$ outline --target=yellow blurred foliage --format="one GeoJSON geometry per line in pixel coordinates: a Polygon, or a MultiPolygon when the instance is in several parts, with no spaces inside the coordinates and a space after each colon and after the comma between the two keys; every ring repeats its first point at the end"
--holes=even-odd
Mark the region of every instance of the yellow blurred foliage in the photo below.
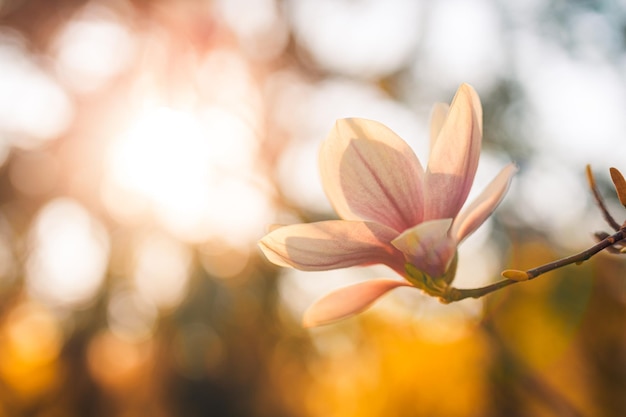
{"type": "Polygon", "coordinates": [[[0,377],[7,384],[13,395],[19,396],[25,400],[32,400],[48,391],[58,380],[60,371],[57,357],[63,344],[61,330],[57,321],[46,309],[33,303],[22,303],[13,308],[6,318],[6,322],[0,330],[0,377]]]}
{"type": "MultiPolygon", "coordinates": [[[[486,404],[486,389],[482,375],[487,359],[484,341],[480,332],[464,332],[463,337],[439,343],[431,338],[420,337],[413,323],[385,321],[366,313],[351,336],[351,348],[338,349],[331,354],[321,358],[311,365],[315,382],[307,398],[307,404],[313,416],[331,416],[364,417],[387,415],[403,415],[471,416],[480,415],[486,404]]],[[[342,335],[327,334],[323,337],[346,337],[342,335]]]]}
{"type": "MultiPolygon", "coordinates": [[[[571,346],[582,319],[591,291],[592,279],[588,265],[571,266],[548,273],[532,281],[520,284],[494,295],[490,307],[490,317],[502,341],[509,350],[534,369],[540,370],[548,366],[563,355],[566,349],[571,346]]],[[[558,254],[544,241],[532,241],[516,245],[514,250],[515,256],[514,263],[524,267],[543,264],[558,258],[558,254]]]]}

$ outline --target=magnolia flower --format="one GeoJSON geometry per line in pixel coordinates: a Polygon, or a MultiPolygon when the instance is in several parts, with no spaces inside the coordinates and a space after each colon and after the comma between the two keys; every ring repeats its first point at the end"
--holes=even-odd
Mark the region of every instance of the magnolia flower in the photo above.
{"type": "Polygon", "coordinates": [[[277,227],[258,242],[267,259],[277,265],[308,271],[317,271],[375,264],[386,264],[405,280],[374,279],[336,290],[317,301],[305,313],[304,326],[312,326],[329,323],[363,311],[388,291],[401,286],[413,286],[444,301],[451,301],[451,283],[455,275],[457,260],[457,246],[486,220],[504,197],[516,168],[514,164],[507,165],[475,200],[461,211],[471,188],[477,168],[482,138],[482,110],[479,98],[472,86],[462,84],[450,105],[440,104],[435,106],[431,122],[431,144],[430,157],[425,170],[411,148],[390,129],[378,122],[357,118],[339,120],[322,145],[320,155],[321,177],[326,194],[341,219],[277,227]]]}

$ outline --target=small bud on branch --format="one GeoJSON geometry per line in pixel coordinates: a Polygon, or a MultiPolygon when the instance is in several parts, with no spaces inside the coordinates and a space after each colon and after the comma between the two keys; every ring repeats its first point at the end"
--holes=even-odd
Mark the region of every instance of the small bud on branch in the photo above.
{"type": "Polygon", "coordinates": [[[614,183],[619,200],[624,207],[626,207],[626,181],[620,171],[615,168],[611,167],[610,169],[610,173],[613,183],[614,183]]]}

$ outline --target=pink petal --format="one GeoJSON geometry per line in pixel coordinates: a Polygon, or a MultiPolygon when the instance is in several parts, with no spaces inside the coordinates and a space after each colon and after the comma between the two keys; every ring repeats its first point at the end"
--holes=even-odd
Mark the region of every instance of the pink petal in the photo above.
{"type": "Polygon", "coordinates": [[[306,312],[303,319],[303,324],[306,328],[330,323],[354,315],[363,311],[373,304],[377,299],[392,289],[402,286],[412,286],[408,282],[383,279],[376,279],[367,281],[342,288],[332,292],[323,297],[314,303],[306,312]]]}
{"type": "Polygon", "coordinates": [[[289,267],[307,271],[315,271],[335,269],[358,265],[385,264],[404,275],[404,256],[390,244],[391,240],[397,236],[397,232],[390,228],[376,223],[355,221],[333,220],[314,223],[284,226],[274,230],[261,239],[259,243],[260,248],[270,262],[280,266],[289,267]]]}
{"type": "Polygon", "coordinates": [[[446,119],[449,111],[450,106],[446,103],[436,103],[433,107],[431,114],[430,123],[430,149],[433,149],[437,138],[446,119]]]}
{"type": "Polygon", "coordinates": [[[269,233],[270,232],[271,232],[285,226],[286,225],[280,224],[270,224],[267,228],[269,233]]]}
{"type": "Polygon", "coordinates": [[[477,168],[482,138],[482,111],[479,98],[474,89],[467,84],[463,84],[456,93],[445,121],[431,151],[425,178],[425,206],[424,220],[455,217],[464,203],[470,190],[477,168]]]}
{"type": "Polygon", "coordinates": [[[499,173],[485,189],[454,221],[452,229],[452,234],[459,243],[476,230],[491,214],[500,203],[507,191],[511,182],[513,176],[517,171],[515,164],[509,164],[499,173]]]}
{"type": "Polygon", "coordinates": [[[421,222],[423,209],[422,186],[423,170],[419,161],[412,150],[403,140],[387,127],[377,122],[363,119],[343,119],[338,121],[322,146],[320,156],[320,167],[323,184],[327,195],[340,217],[349,220],[368,220],[390,226],[399,232],[421,222]]]}
{"type": "Polygon", "coordinates": [[[422,223],[406,231],[392,241],[392,245],[404,253],[407,261],[433,278],[441,277],[447,270],[453,258],[456,251],[456,243],[454,239],[450,237],[449,231],[452,223],[452,219],[439,219],[422,223]]]}

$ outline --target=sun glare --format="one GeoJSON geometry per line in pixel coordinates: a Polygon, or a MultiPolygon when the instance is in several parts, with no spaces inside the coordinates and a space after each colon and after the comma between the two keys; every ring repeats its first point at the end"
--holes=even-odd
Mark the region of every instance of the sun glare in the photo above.
{"type": "Polygon", "coordinates": [[[205,168],[208,153],[207,144],[203,137],[201,126],[189,115],[165,107],[161,107],[143,114],[120,141],[114,145],[112,153],[113,174],[116,181],[123,186],[147,197],[157,203],[167,205],[171,199],[181,198],[185,199],[190,198],[187,191],[193,184],[188,183],[194,178],[206,178],[209,173],[205,168]]]}
{"type": "Polygon", "coordinates": [[[139,223],[149,214],[166,230],[182,240],[196,242],[223,236],[225,226],[240,241],[252,240],[262,231],[260,227],[270,221],[271,211],[264,196],[251,182],[256,138],[251,128],[238,116],[221,109],[209,108],[196,114],[165,107],[158,107],[146,111],[138,117],[133,125],[110,146],[107,164],[107,174],[102,195],[108,210],[119,220],[126,223],[139,223]],[[242,214],[243,207],[256,207],[254,216],[242,214]]]}

